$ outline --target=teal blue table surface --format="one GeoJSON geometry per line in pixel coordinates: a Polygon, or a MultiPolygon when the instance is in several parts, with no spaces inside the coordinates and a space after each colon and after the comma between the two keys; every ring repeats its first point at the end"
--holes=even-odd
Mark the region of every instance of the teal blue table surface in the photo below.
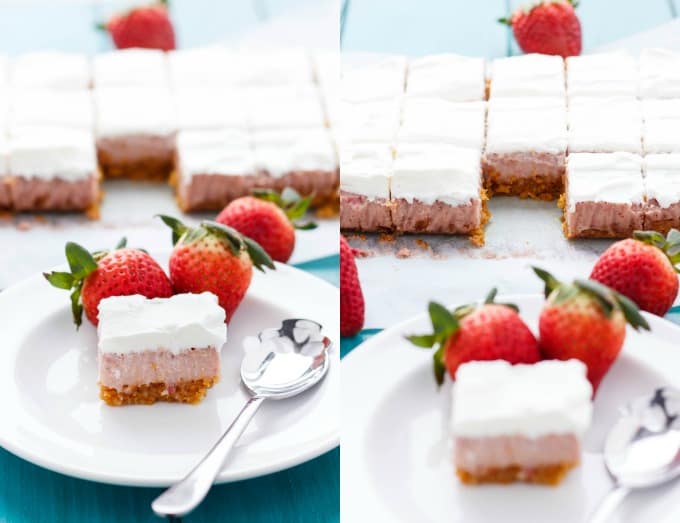
{"type": "MultiPolygon", "coordinates": [[[[162,490],[155,488],[139,488],[114,486],[75,479],[43,469],[0,449],[0,523],[97,523],[158,522],[163,521],[151,513],[150,503],[162,490]]],[[[254,479],[214,487],[203,504],[183,520],[187,523],[339,523],[339,450],[337,448],[313,460],[285,471],[254,479]]],[[[339,256],[332,256],[300,265],[305,270],[336,285],[339,278],[339,256]]]]}

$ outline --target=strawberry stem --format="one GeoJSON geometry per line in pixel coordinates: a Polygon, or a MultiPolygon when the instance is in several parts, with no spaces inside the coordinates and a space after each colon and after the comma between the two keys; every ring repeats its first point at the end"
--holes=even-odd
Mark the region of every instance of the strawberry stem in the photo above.
{"type": "Polygon", "coordinates": [[[656,247],[662,251],[668,258],[676,272],[680,272],[680,231],[676,229],[671,229],[665,238],[661,233],[654,231],[635,231],[632,236],[637,240],[649,245],[656,247]]]}

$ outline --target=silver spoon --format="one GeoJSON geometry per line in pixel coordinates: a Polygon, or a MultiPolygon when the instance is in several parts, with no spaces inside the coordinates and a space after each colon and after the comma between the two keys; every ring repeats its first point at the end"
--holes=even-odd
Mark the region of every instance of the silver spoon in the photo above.
{"type": "Polygon", "coordinates": [[[232,449],[264,400],[290,398],[317,384],[327,373],[330,363],[328,352],[331,342],[322,333],[322,326],[310,320],[298,319],[283,320],[281,329],[268,329],[261,332],[257,338],[249,338],[244,342],[246,353],[241,366],[241,380],[251,395],[246,404],[214,446],[186,477],[165,491],[150,505],[158,516],[176,517],[185,515],[197,507],[206,496],[232,449]]]}
{"type": "Polygon", "coordinates": [[[627,405],[622,411],[622,415],[610,431],[605,444],[604,455],[606,466],[614,481],[614,487],[604,498],[597,509],[591,516],[590,523],[606,523],[619,504],[631,490],[659,485],[680,476],[680,391],[670,388],[659,388],[651,395],[638,398],[627,405]]]}

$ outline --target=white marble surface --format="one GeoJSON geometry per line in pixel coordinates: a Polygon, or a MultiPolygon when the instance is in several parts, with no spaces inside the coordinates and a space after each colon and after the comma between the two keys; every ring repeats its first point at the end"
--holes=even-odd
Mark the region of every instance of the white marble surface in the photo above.
{"type": "MultiPolygon", "coordinates": [[[[175,203],[172,189],[165,184],[136,183],[121,181],[106,181],[104,185],[105,196],[102,204],[100,220],[92,221],[78,215],[65,215],[43,214],[36,216],[25,214],[0,220],[0,290],[38,272],[47,270],[65,261],[64,246],[67,241],[76,241],[91,250],[114,247],[121,237],[127,236],[129,245],[142,247],[150,251],[169,251],[171,247],[170,230],[154,215],[165,214],[180,217],[188,223],[196,224],[203,219],[214,219],[215,213],[183,215],[175,203]]],[[[338,253],[339,237],[337,219],[317,220],[319,227],[311,231],[298,231],[296,248],[289,263],[300,263],[332,255],[338,253]]]]}

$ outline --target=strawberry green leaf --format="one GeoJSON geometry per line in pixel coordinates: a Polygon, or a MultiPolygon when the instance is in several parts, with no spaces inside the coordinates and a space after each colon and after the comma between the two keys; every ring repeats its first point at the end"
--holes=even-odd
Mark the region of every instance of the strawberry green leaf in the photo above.
{"type": "Polygon", "coordinates": [[[436,382],[439,387],[443,384],[445,375],[446,369],[444,358],[444,345],[441,345],[433,355],[433,370],[435,377],[436,382]]]}
{"type": "Polygon", "coordinates": [[[311,198],[307,197],[309,198],[300,199],[286,207],[285,211],[288,218],[292,221],[298,220],[305,215],[311,203],[311,198]]]}
{"type": "Polygon", "coordinates": [[[490,304],[494,303],[494,301],[497,295],[497,288],[492,288],[487,295],[484,301],[485,304],[490,304]]]}
{"type": "Polygon", "coordinates": [[[268,189],[253,189],[253,195],[259,199],[260,199],[274,203],[278,206],[283,208],[285,204],[280,194],[275,191],[268,189]]]}
{"type": "Polygon", "coordinates": [[[428,306],[428,310],[435,335],[439,336],[441,334],[449,332],[455,332],[459,327],[459,323],[457,319],[450,311],[440,304],[435,302],[430,302],[428,306]]]}
{"type": "Polygon", "coordinates": [[[122,249],[126,247],[127,245],[127,238],[123,236],[116,246],[115,249],[116,250],[122,249]]]}
{"type": "Polygon", "coordinates": [[[65,252],[68,264],[74,279],[81,280],[85,278],[97,268],[97,263],[91,253],[81,246],[73,242],[68,242],[65,248],[65,252]]]}
{"type": "Polygon", "coordinates": [[[594,280],[588,280],[578,279],[574,281],[574,285],[579,289],[585,292],[597,301],[606,317],[610,318],[616,306],[612,290],[608,287],[594,280]]]}
{"type": "Polygon", "coordinates": [[[75,280],[71,273],[63,272],[54,272],[50,273],[42,273],[48,282],[55,287],[62,289],[69,290],[73,287],[75,280]]]}
{"type": "Polygon", "coordinates": [[[174,246],[179,240],[189,229],[186,225],[176,218],[164,215],[157,215],[167,226],[171,228],[172,232],[172,242],[174,246]]]}
{"type": "Polygon", "coordinates": [[[511,21],[510,18],[506,17],[502,17],[497,19],[497,22],[506,25],[511,25],[511,21]]]}
{"type": "Polygon", "coordinates": [[[82,286],[82,282],[79,282],[75,287],[73,291],[70,296],[73,319],[77,329],[81,326],[82,322],[83,307],[81,297],[82,286]]]}
{"type": "Polygon", "coordinates": [[[552,291],[560,286],[561,282],[555,278],[552,274],[540,268],[536,267],[532,267],[532,268],[536,275],[544,281],[545,285],[544,290],[544,294],[546,298],[549,296],[552,291]]]}
{"type": "Polygon", "coordinates": [[[281,199],[284,205],[285,206],[289,206],[298,202],[302,199],[299,193],[294,189],[290,187],[285,187],[281,194],[281,199]]]}
{"type": "Polygon", "coordinates": [[[234,255],[238,255],[245,246],[244,241],[244,236],[234,229],[226,225],[216,222],[207,220],[202,222],[199,231],[203,230],[215,235],[223,241],[234,255]]]}
{"type": "Polygon", "coordinates": [[[247,237],[243,237],[243,240],[250,258],[256,268],[264,273],[264,271],[262,267],[265,266],[270,269],[275,270],[275,265],[269,256],[259,244],[253,240],[247,237]]]}
{"type": "Polygon", "coordinates": [[[314,222],[305,222],[301,223],[295,223],[293,227],[297,230],[312,230],[317,228],[319,226],[314,222]]]}
{"type": "Polygon", "coordinates": [[[425,348],[431,348],[437,343],[437,339],[435,335],[431,334],[432,335],[414,335],[406,336],[406,339],[414,345],[418,347],[425,348]]]}
{"type": "Polygon", "coordinates": [[[624,295],[615,292],[614,295],[618,305],[622,311],[627,322],[636,330],[644,329],[649,331],[650,327],[647,321],[641,314],[636,304],[624,295]]]}

